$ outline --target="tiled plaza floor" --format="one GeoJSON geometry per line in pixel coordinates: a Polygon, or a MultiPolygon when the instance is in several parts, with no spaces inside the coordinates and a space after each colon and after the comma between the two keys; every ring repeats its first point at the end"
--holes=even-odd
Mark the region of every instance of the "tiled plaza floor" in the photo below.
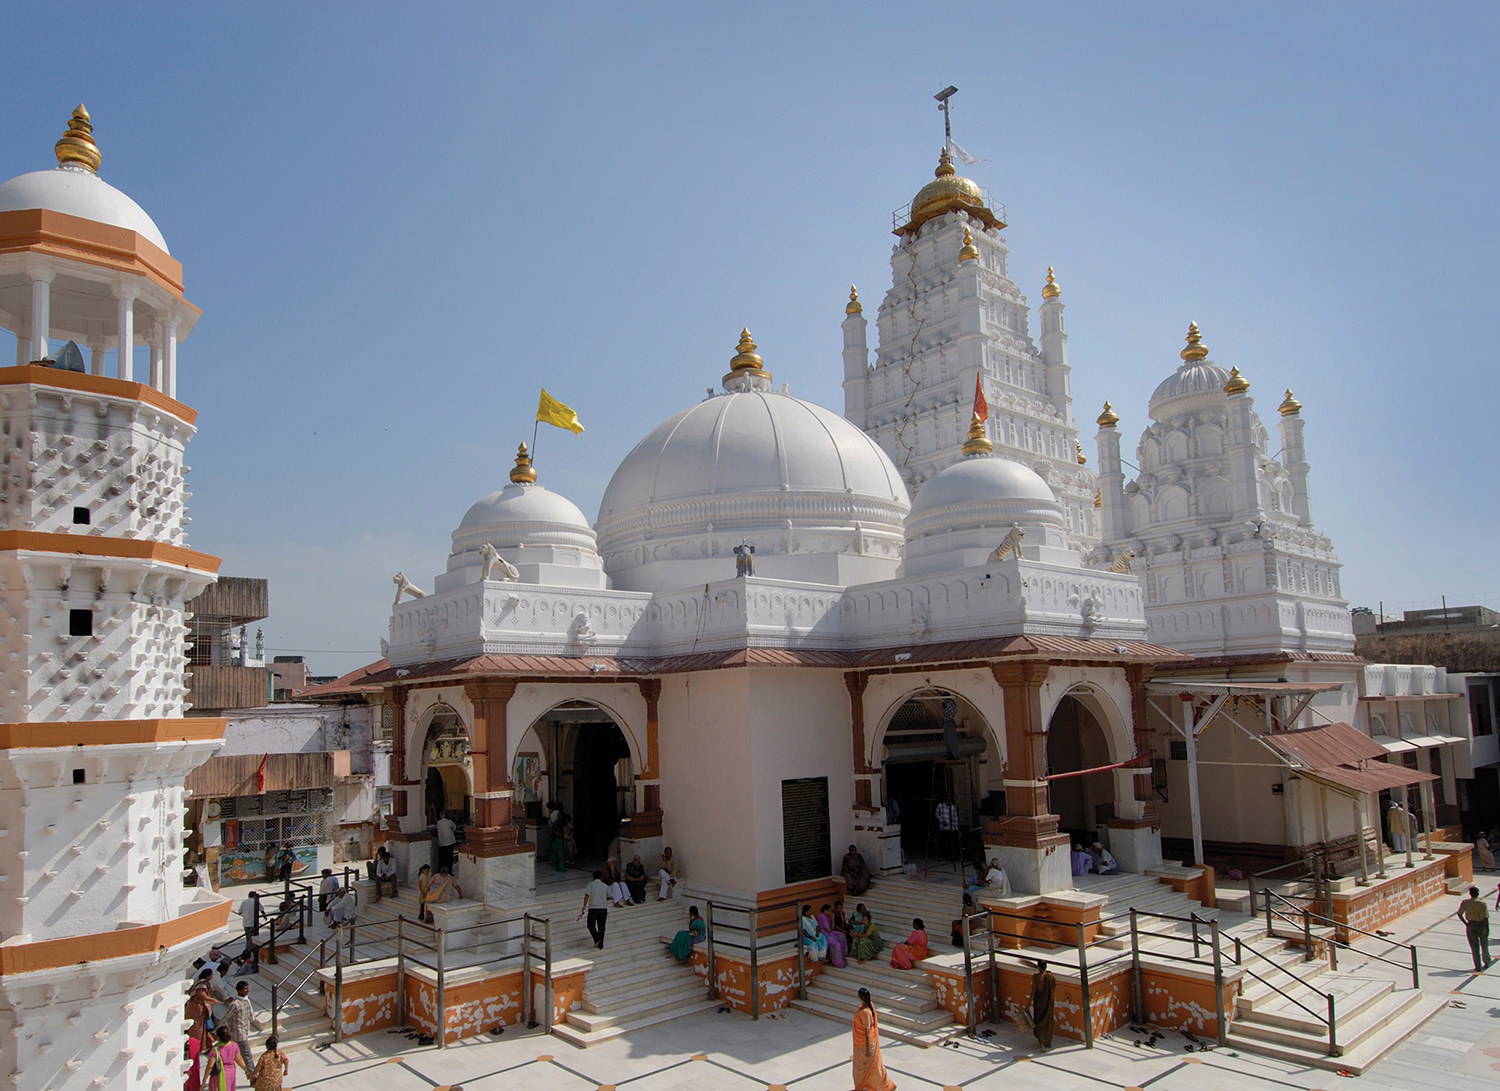
{"type": "MultiPolygon", "coordinates": [[[[1459,899],[1447,897],[1394,924],[1395,937],[1418,945],[1425,991],[1449,998],[1449,1005],[1361,1078],[1344,1078],[1332,1072],[1225,1049],[1188,1055],[1183,1037],[1170,1033],[1154,1049],[1135,1045],[1136,1035],[1124,1029],[1100,1040],[1092,1051],[1062,1039],[1049,1054],[1038,1053],[1030,1037],[1013,1026],[987,1027],[992,1035],[929,1050],[886,1040],[882,1048],[888,1070],[902,1089],[1089,1089],[1152,1088],[1158,1091],[1213,1091],[1237,1088],[1332,1089],[1343,1085],[1394,1091],[1416,1088],[1469,1091],[1500,1087],[1500,965],[1483,975],[1472,975],[1461,925],[1452,918],[1459,899]]],[[[847,1091],[851,1084],[850,1029],[806,1013],[754,1020],[740,1014],[707,1014],[681,1019],[582,1051],[541,1033],[507,1029],[504,1034],[439,1050],[396,1032],[382,1032],[292,1056],[290,1088],[356,1088],[378,1091],[461,1088],[465,1091],[585,1091],[608,1088],[666,1091],[685,1089],[847,1091]]],[[[1341,959],[1340,970],[1401,979],[1394,969],[1347,954],[1341,959]]],[[[1493,898],[1492,877],[1481,884],[1493,898]]]]}

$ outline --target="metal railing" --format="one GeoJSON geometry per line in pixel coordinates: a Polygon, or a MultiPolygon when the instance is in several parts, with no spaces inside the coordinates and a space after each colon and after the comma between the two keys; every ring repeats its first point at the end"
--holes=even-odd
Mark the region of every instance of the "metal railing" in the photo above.
{"type": "Polygon", "coordinates": [[[708,996],[718,1000],[717,957],[720,947],[747,952],[749,965],[749,999],[752,1018],[758,1020],[760,1013],[759,964],[761,953],[781,948],[789,944],[795,945],[797,962],[797,987],[799,999],[806,999],[806,972],[805,945],[801,942],[800,917],[801,901],[785,901],[765,906],[741,905],[707,900],[705,906],[708,996]],[[761,914],[775,914],[789,909],[792,911],[791,933],[764,940],[760,934],[761,914]],[[735,938],[724,938],[719,935],[721,930],[735,938]],[[738,919],[743,914],[744,924],[738,919]]]}
{"type": "Polygon", "coordinates": [[[1338,968],[1337,952],[1340,948],[1355,951],[1352,941],[1339,940],[1337,930],[1360,934],[1406,952],[1406,958],[1400,961],[1369,951],[1358,951],[1364,956],[1411,972],[1413,989],[1420,988],[1420,973],[1416,947],[1352,925],[1313,911],[1273,892],[1266,891],[1267,937],[1274,937],[1272,921],[1273,917],[1289,921],[1295,919],[1277,909],[1273,914],[1272,898],[1287,903],[1302,920],[1304,942],[1307,946],[1310,960],[1312,948],[1311,937],[1312,921],[1316,920],[1334,930],[1321,938],[1328,944],[1330,966],[1335,972],[1338,968]]]}
{"type": "Polygon", "coordinates": [[[273,980],[271,986],[271,1035],[279,1037],[279,1015],[286,1002],[294,998],[317,974],[326,965],[327,939],[320,939],[317,948],[310,948],[280,981],[273,980]],[[296,976],[316,953],[318,963],[308,971],[300,981],[294,980],[296,976]],[[290,985],[283,995],[283,985],[290,985]]]}
{"type": "Polygon", "coordinates": [[[1243,944],[1239,937],[1234,937],[1234,962],[1237,967],[1304,1011],[1327,1028],[1329,1056],[1339,1056],[1342,1051],[1337,1040],[1336,998],[1333,993],[1323,993],[1306,980],[1260,951],[1243,944]],[[1326,1016],[1320,1014],[1246,965],[1244,957],[1246,953],[1262,960],[1271,967],[1270,973],[1281,972],[1305,989],[1324,1000],[1326,1007],[1326,1016]]]}
{"type": "MultiPolygon", "coordinates": [[[[1191,947],[1192,954],[1176,954],[1161,950],[1148,951],[1146,956],[1156,960],[1197,965],[1213,973],[1219,1044],[1227,1044],[1228,1024],[1222,941],[1217,920],[1205,920],[1194,914],[1185,917],[1131,910],[1127,912],[1073,925],[1072,949],[1076,954],[1081,996],[1081,1015],[1085,1046],[1092,1049],[1095,1043],[1092,1007],[1092,983],[1099,971],[1128,957],[1131,961],[1135,1018],[1144,1021],[1147,1017],[1142,966],[1141,937],[1154,938],[1191,947]],[[1119,938],[1103,934],[1102,925],[1129,920],[1130,947],[1101,958],[1090,953],[1119,938]],[[1189,934],[1149,930],[1141,925],[1142,919],[1187,925],[1189,934]],[[1101,926],[1093,939],[1087,938],[1090,927],[1101,926]],[[1205,940],[1201,932],[1206,925],[1209,933],[1205,940]]],[[[976,1026],[974,971],[976,956],[988,958],[995,1018],[1000,1016],[995,939],[1016,939],[1022,947],[1036,942],[1037,918],[992,909],[964,917],[964,962],[971,1034],[976,1026]],[[986,942],[983,951],[975,951],[974,939],[979,933],[972,924],[982,920],[986,942]],[[1017,922],[1016,931],[1006,927],[1006,922],[1017,922]]],[[[1053,925],[1060,930],[1067,925],[1053,925]]]]}

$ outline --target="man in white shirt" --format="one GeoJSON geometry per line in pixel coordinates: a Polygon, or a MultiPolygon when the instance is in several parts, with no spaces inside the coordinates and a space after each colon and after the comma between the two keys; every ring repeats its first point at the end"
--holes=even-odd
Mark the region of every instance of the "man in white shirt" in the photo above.
{"type": "Polygon", "coordinates": [[[438,819],[435,825],[436,840],[438,848],[438,863],[439,867],[446,864],[451,872],[456,862],[456,825],[447,813],[443,813],[438,819]]]}
{"type": "Polygon", "coordinates": [[[388,882],[390,887],[390,894],[393,898],[397,894],[398,886],[396,864],[387,847],[382,846],[379,851],[375,865],[374,901],[378,902],[381,898],[383,886],[388,882]]]}
{"type": "Polygon", "coordinates": [[[603,950],[608,907],[610,903],[609,891],[602,877],[602,871],[595,870],[591,881],[585,889],[581,911],[577,919],[583,919],[587,913],[587,927],[596,948],[603,950]]]}
{"type": "Polygon", "coordinates": [[[331,903],[329,913],[330,923],[336,925],[353,923],[356,915],[357,901],[355,893],[352,887],[346,887],[340,895],[331,903]]]}

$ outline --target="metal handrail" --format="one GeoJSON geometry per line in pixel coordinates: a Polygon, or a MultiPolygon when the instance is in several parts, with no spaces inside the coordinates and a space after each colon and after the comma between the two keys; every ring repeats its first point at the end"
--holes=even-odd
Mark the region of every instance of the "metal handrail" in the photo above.
{"type": "Polygon", "coordinates": [[[1244,947],[1239,937],[1234,937],[1234,962],[1240,969],[1297,1006],[1328,1028],[1329,1056],[1338,1056],[1342,1052],[1337,1042],[1335,997],[1333,993],[1323,993],[1293,972],[1252,947],[1244,947]],[[1327,1017],[1322,1016],[1284,990],[1243,964],[1243,954],[1244,950],[1262,959],[1313,993],[1324,998],[1327,1006],[1327,1017]]]}
{"type": "Polygon", "coordinates": [[[326,964],[326,938],[320,939],[317,947],[308,949],[297,963],[283,977],[281,981],[273,981],[271,985],[271,1034],[279,1036],[278,1027],[279,1012],[286,1002],[298,993],[326,964]],[[290,981],[315,953],[318,955],[318,965],[312,969],[299,982],[290,981]],[[285,998],[278,999],[280,986],[287,982],[291,982],[291,991],[285,998]]]}
{"type": "MultiPolygon", "coordinates": [[[[1307,922],[1314,918],[1336,929],[1341,928],[1407,950],[1408,962],[1402,962],[1368,951],[1359,951],[1362,955],[1393,966],[1410,970],[1414,989],[1420,987],[1420,981],[1417,949],[1415,945],[1401,942],[1315,912],[1305,907],[1299,910],[1307,922]]],[[[1351,942],[1339,939],[1336,933],[1324,938],[1330,944],[1332,969],[1337,969],[1337,956],[1331,951],[1338,946],[1352,951],[1357,950],[1351,942]]],[[[1267,890],[1267,894],[1289,902],[1285,897],[1267,890]]],[[[1283,919],[1288,919],[1284,914],[1276,913],[1283,919]]]]}
{"type": "Polygon", "coordinates": [[[796,945],[798,967],[797,980],[799,998],[806,999],[806,967],[800,920],[800,911],[805,902],[801,900],[784,901],[765,906],[749,906],[732,903],[706,901],[705,925],[708,966],[708,996],[718,1000],[716,962],[718,947],[725,947],[748,952],[750,961],[750,1001],[752,1018],[759,1020],[760,996],[758,972],[760,953],[791,944],[796,945]],[[795,910],[791,934],[762,943],[759,933],[759,917],[762,912],[773,912],[789,908],[795,910]],[[746,934],[748,943],[737,943],[717,938],[717,928],[746,934]],[[747,919],[744,925],[723,920],[716,924],[715,909],[721,913],[744,913],[747,919]]]}

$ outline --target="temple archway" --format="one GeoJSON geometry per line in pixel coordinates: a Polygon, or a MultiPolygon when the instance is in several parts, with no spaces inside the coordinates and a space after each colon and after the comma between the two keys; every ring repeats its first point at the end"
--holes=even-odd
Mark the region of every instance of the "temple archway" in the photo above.
{"type": "Polygon", "coordinates": [[[1001,753],[984,717],[966,697],[945,688],[927,687],[905,696],[894,708],[884,728],[878,752],[888,821],[899,823],[903,859],[956,862],[978,847],[984,819],[1004,813],[1001,753]],[[957,831],[948,831],[939,816],[939,806],[953,808],[949,815],[957,831]]]}
{"type": "Polygon", "coordinates": [[[622,826],[636,811],[635,772],[639,765],[627,732],[611,711],[589,700],[570,700],[554,707],[537,718],[524,733],[516,757],[517,804],[524,807],[528,825],[544,826],[548,803],[556,803],[568,817],[580,858],[600,858],[615,838],[621,835],[622,826]]]}
{"type": "Polygon", "coordinates": [[[1131,757],[1111,728],[1097,694],[1087,687],[1077,687],[1059,699],[1047,727],[1047,765],[1049,810],[1059,817],[1059,827],[1076,844],[1090,845],[1096,840],[1108,840],[1101,832],[1114,817],[1118,790],[1122,779],[1111,767],[1131,757]]]}
{"type": "Polygon", "coordinates": [[[469,755],[471,743],[469,728],[451,706],[439,702],[431,708],[425,729],[422,746],[424,819],[427,825],[432,825],[443,812],[449,812],[462,827],[472,822],[472,769],[469,755]]]}

